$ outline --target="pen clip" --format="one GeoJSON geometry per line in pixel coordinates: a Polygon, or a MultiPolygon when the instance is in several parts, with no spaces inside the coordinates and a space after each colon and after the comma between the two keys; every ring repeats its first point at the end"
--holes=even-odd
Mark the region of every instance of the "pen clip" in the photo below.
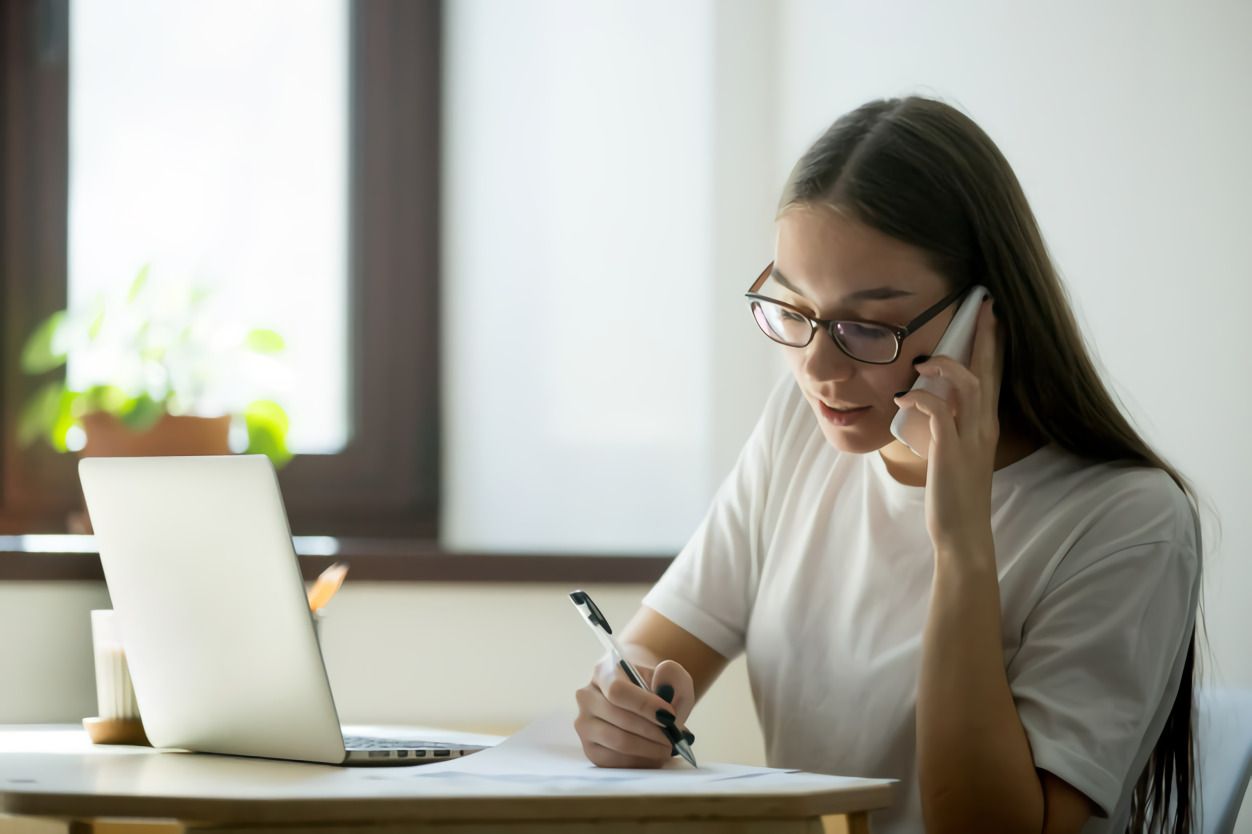
{"type": "Polygon", "coordinates": [[[611,635],[613,631],[607,620],[591,598],[587,593],[581,590],[577,590],[570,593],[571,600],[577,605],[586,607],[586,614],[593,624],[600,626],[606,632],[611,635]]]}

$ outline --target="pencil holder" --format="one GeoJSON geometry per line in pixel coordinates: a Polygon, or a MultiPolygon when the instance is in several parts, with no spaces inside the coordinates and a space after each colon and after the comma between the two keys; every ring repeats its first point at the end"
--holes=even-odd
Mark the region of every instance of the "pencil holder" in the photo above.
{"type": "Polygon", "coordinates": [[[91,615],[92,636],[98,713],[96,717],[84,719],[83,724],[93,742],[100,744],[149,744],[143,728],[125,655],[112,610],[92,610],[91,615]]]}

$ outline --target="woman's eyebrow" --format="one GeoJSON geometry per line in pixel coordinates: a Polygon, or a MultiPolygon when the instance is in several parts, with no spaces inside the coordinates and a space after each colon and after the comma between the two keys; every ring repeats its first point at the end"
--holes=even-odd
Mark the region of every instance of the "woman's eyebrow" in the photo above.
{"type": "MultiPolygon", "coordinates": [[[[915,295],[912,292],[888,286],[883,286],[870,289],[860,290],[845,296],[840,303],[846,305],[857,301],[878,300],[888,300],[915,295]]],[[[775,267],[771,272],[771,276],[783,287],[801,298],[805,296],[780,272],[775,267]]]]}

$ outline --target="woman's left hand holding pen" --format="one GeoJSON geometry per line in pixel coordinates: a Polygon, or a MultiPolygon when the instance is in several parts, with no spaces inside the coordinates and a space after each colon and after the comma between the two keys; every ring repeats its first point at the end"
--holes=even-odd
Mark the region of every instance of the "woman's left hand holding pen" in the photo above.
{"type": "Polygon", "coordinates": [[[673,747],[660,728],[663,723],[674,723],[686,736],[690,744],[694,739],[685,728],[687,718],[695,704],[694,685],[690,674],[677,662],[666,660],[654,667],[635,664],[636,669],[648,685],[650,690],[641,689],[632,682],[610,656],[606,656],[596,666],[590,683],[575,693],[580,712],[574,724],[587,758],[599,767],[656,768],[662,766],[674,755],[673,747]]]}

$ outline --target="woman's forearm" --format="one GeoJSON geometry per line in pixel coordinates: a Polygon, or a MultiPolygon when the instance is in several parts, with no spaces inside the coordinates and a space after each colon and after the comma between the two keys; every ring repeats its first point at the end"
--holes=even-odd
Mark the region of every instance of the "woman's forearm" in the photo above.
{"type": "Polygon", "coordinates": [[[924,634],[917,703],[917,740],[919,783],[925,829],[928,834],[952,831],[1042,831],[1044,814],[1043,793],[1027,739],[1016,710],[1004,668],[999,591],[991,535],[984,544],[961,553],[937,553],[929,613],[924,634]]]}

